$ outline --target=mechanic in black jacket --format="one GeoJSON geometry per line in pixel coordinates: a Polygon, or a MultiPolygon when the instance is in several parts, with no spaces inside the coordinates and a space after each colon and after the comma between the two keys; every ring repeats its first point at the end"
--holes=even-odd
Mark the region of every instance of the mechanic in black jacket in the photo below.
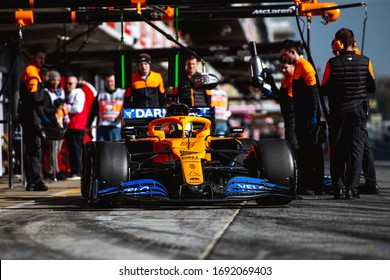
{"type": "Polygon", "coordinates": [[[280,52],[283,59],[292,61],[295,67],[294,73],[292,79],[292,98],[295,115],[295,132],[299,146],[297,164],[298,162],[298,179],[297,194],[312,194],[312,189],[315,195],[319,195],[323,193],[324,161],[321,141],[319,135],[320,128],[319,123],[320,119],[319,102],[319,97],[317,85],[317,81],[314,67],[303,57],[301,47],[297,42],[290,40],[285,40],[282,44],[280,52]]]}
{"type": "Polygon", "coordinates": [[[40,74],[40,70],[45,61],[46,56],[46,52],[42,46],[36,45],[31,50],[30,64],[25,69],[22,75],[19,86],[20,98],[18,110],[19,115],[19,119],[23,129],[23,143],[25,147],[24,162],[25,173],[27,182],[26,191],[47,191],[48,188],[43,181],[42,166],[41,159],[42,155],[41,146],[41,139],[44,136],[40,125],[50,125],[50,120],[45,114],[43,84],[40,74]]]}
{"type": "Polygon", "coordinates": [[[332,182],[335,192],[334,199],[348,199],[359,198],[358,189],[362,167],[364,144],[367,139],[367,127],[366,129],[368,109],[367,93],[374,93],[376,89],[375,80],[372,64],[369,58],[363,55],[356,54],[354,50],[355,43],[355,39],[352,31],[346,28],[341,28],[335,35],[335,40],[339,43],[341,51],[340,55],[333,58],[329,59],[326,65],[322,82],[322,88],[323,94],[328,96],[330,114],[329,117],[329,138],[331,153],[331,172],[332,182]]]}
{"type": "MultiPolygon", "coordinates": [[[[367,140],[364,145],[362,168],[365,180],[365,183],[358,186],[358,190],[359,194],[379,194],[379,187],[377,183],[375,166],[374,161],[374,155],[368,140],[368,135],[367,136],[367,140]]],[[[333,54],[336,56],[340,55],[342,50],[340,45],[341,41],[333,39],[331,45],[333,54]]],[[[354,46],[354,52],[359,55],[362,53],[354,46]]],[[[357,43],[355,41],[354,45],[357,43]]],[[[368,134],[368,130],[367,133],[368,134]]]]}
{"type": "Polygon", "coordinates": [[[178,93],[180,97],[180,102],[185,104],[190,107],[194,107],[195,106],[199,107],[206,106],[210,106],[211,102],[211,90],[197,89],[193,89],[190,84],[190,78],[198,76],[202,74],[197,71],[198,60],[195,56],[191,56],[186,59],[185,66],[185,76],[184,81],[182,81],[178,89],[178,93]]]}

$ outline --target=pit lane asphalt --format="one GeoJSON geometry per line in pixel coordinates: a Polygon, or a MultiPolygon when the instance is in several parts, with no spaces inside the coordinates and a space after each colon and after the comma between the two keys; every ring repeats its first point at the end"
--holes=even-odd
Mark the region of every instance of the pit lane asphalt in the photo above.
{"type": "Polygon", "coordinates": [[[269,259],[273,260],[294,259],[298,260],[307,259],[390,259],[390,161],[376,161],[378,182],[381,191],[380,195],[361,195],[361,199],[348,201],[333,200],[331,195],[315,196],[304,196],[286,206],[276,207],[260,207],[251,202],[241,204],[229,203],[225,205],[205,206],[126,207],[110,209],[92,209],[81,199],[78,181],[68,181],[48,182],[49,192],[25,192],[19,182],[15,182],[15,189],[9,189],[7,176],[0,179],[0,259],[184,259],[269,259]]]}

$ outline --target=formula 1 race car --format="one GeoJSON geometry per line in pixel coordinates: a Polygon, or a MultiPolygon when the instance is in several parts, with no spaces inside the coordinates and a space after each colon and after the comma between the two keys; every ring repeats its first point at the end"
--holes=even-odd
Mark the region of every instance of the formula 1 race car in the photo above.
{"type": "MultiPolygon", "coordinates": [[[[292,152],[286,141],[281,139],[264,139],[259,141],[235,136],[221,138],[211,135],[211,121],[205,117],[186,115],[178,115],[153,119],[150,123],[146,137],[139,138],[125,137],[122,141],[110,142],[88,142],[84,147],[82,155],[82,167],[81,194],[92,206],[103,205],[114,202],[150,203],[192,203],[254,200],[260,205],[281,205],[289,203],[296,198],[296,167],[292,152]]],[[[161,111],[155,108],[124,109],[123,120],[133,118],[136,110],[144,111],[140,114],[144,119],[146,113],[150,116],[161,111]]]]}

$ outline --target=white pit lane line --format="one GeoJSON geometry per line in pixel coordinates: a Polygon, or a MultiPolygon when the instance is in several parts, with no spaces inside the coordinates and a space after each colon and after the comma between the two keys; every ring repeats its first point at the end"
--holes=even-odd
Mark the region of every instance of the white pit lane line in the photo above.
{"type": "Polygon", "coordinates": [[[242,208],[240,208],[248,202],[245,201],[240,204],[240,206],[241,207],[237,209],[230,219],[220,231],[216,234],[211,242],[205,249],[198,257],[198,260],[205,260],[210,254],[229,227],[232,224],[236,217],[239,213],[242,208]]]}
{"type": "MultiPolygon", "coordinates": [[[[53,199],[63,197],[65,197],[72,194],[78,193],[81,191],[78,189],[71,189],[73,190],[68,190],[56,193],[51,194],[47,197],[45,199],[53,199]]],[[[32,200],[14,205],[8,206],[4,208],[0,212],[5,211],[7,210],[5,209],[15,209],[24,207],[29,205],[33,205],[35,204],[37,200],[32,199],[32,200]]],[[[38,199],[40,200],[44,199],[43,198],[38,199]]]]}

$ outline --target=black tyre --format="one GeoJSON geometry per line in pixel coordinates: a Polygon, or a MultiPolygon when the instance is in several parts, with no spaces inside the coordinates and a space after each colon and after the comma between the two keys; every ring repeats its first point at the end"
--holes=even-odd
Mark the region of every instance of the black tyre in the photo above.
{"type": "Polygon", "coordinates": [[[82,184],[82,193],[84,198],[87,198],[91,205],[96,205],[101,202],[97,196],[97,191],[106,188],[117,185],[124,181],[127,181],[129,177],[129,171],[128,152],[125,145],[123,143],[115,142],[92,142],[85,145],[83,161],[82,184]],[[95,181],[99,182],[98,186],[99,190],[92,187],[95,181]]]}
{"type": "Polygon", "coordinates": [[[258,200],[257,203],[263,205],[267,204],[268,205],[287,204],[295,197],[296,185],[296,165],[292,150],[287,142],[282,139],[261,139],[263,140],[257,141],[253,144],[248,156],[248,159],[246,163],[252,177],[256,177],[268,180],[271,183],[290,187],[290,193],[288,194],[290,198],[281,196],[277,196],[258,200]]]}
{"type": "Polygon", "coordinates": [[[84,145],[82,150],[81,173],[81,193],[84,199],[88,201],[88,196],[92,180],[91,172],[95,155],[95,147],[94,142],[89,142],[84,145]]]}

